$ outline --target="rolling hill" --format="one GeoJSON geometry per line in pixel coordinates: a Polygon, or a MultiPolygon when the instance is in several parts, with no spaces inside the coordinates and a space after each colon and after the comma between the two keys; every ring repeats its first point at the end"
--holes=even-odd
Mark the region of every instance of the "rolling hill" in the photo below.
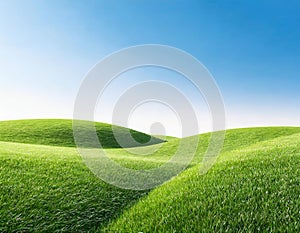
{"type": "MultiPolygon", "coordinates": [[[[69,147],[75,147],[75,144],[73,135],[72,120],[56,119],[38,119],[34,120],[24,120],[0,121],[0,141],[16,142],[34,144],[69,147]]],[[[131,135],[138,143],[132,144],[128,144],[124,147],[133,147],[141,145],[147,145],[151,138],[151,144],[159,143],[163,142],[163,140],[153,137],[144,133],[118,126],[113,126],[109,124],[96,122],[82,121],[77,120],[77,125],[79,125],[82,136],[85,140],[83,144],[87,147],[98,147],[98,144],[89,143],[89,132],[95,129],[99,139],[103,148],[119,148],[121,147],[114,136],[114,133],[121,137],[125,137],[129,129],[131,135]]]]}
{"type": "MultiPolygon", "coordinates": [[[[188,169],[164,184],[152,190],[138,191],[117,188],[98,179],[84,164],[74,145],[72,133],[72,122],[68,120],[30,120],[0,122],[0,232],[95,232],[213,232],[217,231],[236,232],[299,232],[300,228],[300,127],[280,127],[237,129],[227,131],[223,150],[214,166],[204,175],[199,175],[199,167],[209,139],[210,134],[200,135],[200,144],[196,155],[188,169]]],[[[123,149],[107,135],[112,135],[111,126],[96,122],[99,137],[105,128],[107,133],[103,140],[108,156],[124,166],[136,169],[146,169],[159,166],[170,159],[178,146],[180,139],[171,139],[167,142],[128,149],[123,149]],[[133,150],[146,151],[156,149],[152,155],[136,155],[133,150]]],[[[146,141],[151,136],[134,131],[136,136],[146,141]]],[[[192,137],[181,140],[193,141],[192,137]]],[[[123,132],[121,127],[119,133],[123,132]]]]}
{"type": "Polygon", "coordinates": [[[199,166],[197,165],[184,172],[174,179],[152,191],[149,195],[143,198],[133,207],[127,210],[115,221],[106,228],[107,232],[116,232],[120,229],[124,232],[261,232],[300,232],[300,224],[300,133],[287,136],[283,136],[225,152],[220,156],[216,165],[204,176],[199,175],[199,166]]]}

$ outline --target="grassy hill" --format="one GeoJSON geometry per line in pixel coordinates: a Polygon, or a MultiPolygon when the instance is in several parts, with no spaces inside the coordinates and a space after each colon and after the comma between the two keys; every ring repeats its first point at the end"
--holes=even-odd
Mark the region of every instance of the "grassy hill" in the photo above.
{"type": "MultiPolygon", "coordinates": [[[[71,147],[75,146],[73,134],[72,120],[53,119],[38,119],[36,120],[24,120],[4,121],[0,121],[0,141],[16,142],[34,144],[57,146],[71,147]]],[[[121,148],[114,136],[114,133],[121,137],[125,137],[128,130],[127,128],[116,126],[112,129],[112,125],[104,123],[83,121],[77,121],[80,127],[82,137],[86,140],[84,144],[87,147],[97,147],[97,145],[90,142],[88,133],[95,127],[97,134],[103,148],[121,148]]],[[[147,146],[152,136],[130,129],[131,136],[139,143],[129,143],[124,147],[132,147],[139,146],[140,143],[147,146]]],[[[152,137],[151,144],[164,142],[162,140],[152,137]]]]}
{"type": "Polygon", "coordinates": [[[121,229],[125,232],[245,232],[300,232],[300,133],[288,136],[284,136],[257,143],[223,153],[214,167],[204,176],[199,175],[199,166],[195,166],[180,175],[162,186],[152,191],[148,196],[143,198],[133,207],[124,212],[119,218],[106,228],[107,232],[116,232],[121,229]]]}
{"type": "MultiPolygon", "coordinates": [[[[199,175],[199,164],[207,146],[210,134],[200,135],[201,144],[193,161],[188,169],[163,185],[152,190],[140,191],[123,190],[110,185],[100,180],[85,166],[72,141],[71,122],[66,120],[39,120],[35,123],[26,121],[0,122],[0,232],[84,232],[88,231],[109,232],[201,232],[205,231],[252,232],[263,231],[300,232],[300,128],[286,127],[258,128],[228,130],[223,150],[217,162],[206,175],[199,175]]],[[[159,166],[168,160],[176,150],[180,140],[175,138],[165,143],[133,148],[129,151],[118,147],[115,143],[107,142],[106,152],[111,158],[125,166],[137,169],[146,169],[159,166]],[[135,155],[135,149],[139,152],[153,149],[157,150],[151,155],[135,155]]],[[[100,126],[104,125],[99,123],[99,131],[101,136],[100,126]]],[[[184,138],[188,142],[193,138],[184,138]]]]}

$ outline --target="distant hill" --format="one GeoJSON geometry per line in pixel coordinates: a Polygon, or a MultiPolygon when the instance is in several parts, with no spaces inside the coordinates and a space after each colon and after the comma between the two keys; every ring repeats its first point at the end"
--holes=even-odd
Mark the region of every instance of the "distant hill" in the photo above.
{"type": "MultiPolygon", "coordinates": [[[[35,119],[33,120],[22,120],[0,121],[0,141],[14,142],[45,145],[71,147],[75,147],[73,135],[72,120],[58,119],[35,119]]],[[[97,134],[103,148],[113,148],[142,146],[164,142],[163,140],[144,133],[118,126],[114,126],[105,123],[82,121],[76,121],[81,123],[80,133],[85,141],[84,146],[87,147],[97,147],[98,145],[89,141],[88,134],[90,130],[94,130],[90,126],[95,126],[97,134]],[[124,145],[120,146],[116,139],[114,133],[120,138],[128,137],[128,130],[129,130],[134,140],[130,140],[124,145]],[[112,126],[114,130],[113,134],[112,126]]]]}

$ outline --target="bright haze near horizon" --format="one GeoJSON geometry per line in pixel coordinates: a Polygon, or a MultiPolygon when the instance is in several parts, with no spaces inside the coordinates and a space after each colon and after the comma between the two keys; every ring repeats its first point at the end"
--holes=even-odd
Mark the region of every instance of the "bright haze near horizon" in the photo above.
{"type": "MultiPolygon", "coordinates": [[[[300,1],[276,1],[272,0],[252,1],[137,1],[19,1],[7,1],[1,0],[0,8],[0,120],[42,118],[72,118],[75,99],[80,86],[86,74],[95,64],[108,55],[118,50],[131,46],[145,44],[160,44],[172,46],[188,52],[204,64],[213,76],[224,98],[227,128],[262,126],[300,126],[300,120],[300,5],[300,1]]],[[[211,121],[209,111],[200,93],[183,77],[171,71],[148,67],[129,71],[116,78],[108,87],[103,95],[102,106],[96,106],[94,120],[111,123],[114,106],[123,93],[131,87],[143,81],[154,80],[169,83],[186,95],[195,110],[199,123],[199,132],[211,131],[211,121]]],[[[165,128],[165,134],[181,137],[180,122],[173,110],[162,104],[151,102],[137,106],[129,117],[127,126],[144,132],[163,133],[158,127],[150,127],[159,121],[165,128]]]]}

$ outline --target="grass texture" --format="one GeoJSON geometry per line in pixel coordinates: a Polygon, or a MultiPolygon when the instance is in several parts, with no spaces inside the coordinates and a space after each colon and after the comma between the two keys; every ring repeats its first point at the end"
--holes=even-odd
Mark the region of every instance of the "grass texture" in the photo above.
{"type": "MultiPolygon", "coordinates": [[[[0,122],[0,232],[175,232],[300,232],[300,128],[285,127],[256,128],[227,130],[223,149],[215,165],[204,175],[199,174],[201,159],[206,149],[211,134],[200,135],[200,145],[194,159],[188,169],[164,184],[152,190],[140,191],[124,190],[105,183],[93,175],[83,162],[74,145],[71,120],[29,120],[0,122]]],[[[104,141],[106,153],[115,161],[125,166],[136,169],[147,169],[159,166],[168,161],[176,150],[180,140],[175,138],[167,138],[168,142],[134,148],[118,148],[117,141],[112,141],[111,126],[103,123],[96,123],[99,136],[104,130],[109,137],[104,141]],[[159,149],[151,155],[137,155],[133,152],[149,151],[153,149],[159,149]]],[[[146,143],[150,136],[135,131],[135,135],[146,143]]],[[[127,129],[120,127],[120,133],[127,129]]],[[[188,142],[193,138],[184,138],[188,142]]]]}

